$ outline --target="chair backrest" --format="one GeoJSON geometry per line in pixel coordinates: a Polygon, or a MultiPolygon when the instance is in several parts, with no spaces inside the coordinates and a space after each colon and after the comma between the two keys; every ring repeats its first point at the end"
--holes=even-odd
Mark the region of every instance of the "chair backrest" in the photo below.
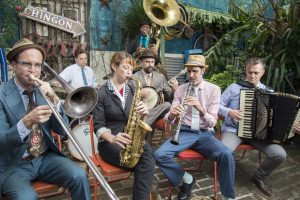
{"type": "Polygon", "coordinates": [[[53,131],[52,129],[51,132],[51,133],[56,143],[59,150],[62,151],[62,149],[61,136],[53,131]]]}

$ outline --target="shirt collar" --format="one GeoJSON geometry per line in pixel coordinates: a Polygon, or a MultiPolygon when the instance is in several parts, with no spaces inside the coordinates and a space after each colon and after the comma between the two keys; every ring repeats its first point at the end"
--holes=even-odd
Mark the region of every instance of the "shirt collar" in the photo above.
{"type": "MultiPolygon", "coordinates": [[[[114,87],[111,79],[110,79],[107,81],[108,89],[114,93],[116,92],[120,92],[118,91],[116,91],[114,87]]],[[[125,93],[126,95],[129,91],[129,87],[126,81],[124,88],[124,93],[125,91],[124,95],[125,97],[125,93]]]]}
{"type": "Polygon", "coordinates": [[[152,79],[153,73],[154,72],[148,73],[150,74],[146,73],[143,69],[142,72],[145,78],[147,77],[151,77],[152,79]]]}
{"type": "Polygon", "coordinates": [[[87,69],[87,66],[84,66],[83,68],[76,63],[76,66],[81,69],[85,69],[83,70],[87,69]]]}
{"type": "Polygon", "coordinates": [[[200,89],[201,91],[204,87],[205,83],[204,82],[206,81],[202,80],[199,84],[194,86],[198,91],[200,89]]]}
{"type": "MultiPolygon", "coordinates": [[[[16,85],[20,94],[23,95],[23,93],[25,90],[25,89],[18,85],[15,78],[14,79],[13,78],[14,82],[16,85]]],[[[35,88],[34,89],[35,91],[35,88]]]]}

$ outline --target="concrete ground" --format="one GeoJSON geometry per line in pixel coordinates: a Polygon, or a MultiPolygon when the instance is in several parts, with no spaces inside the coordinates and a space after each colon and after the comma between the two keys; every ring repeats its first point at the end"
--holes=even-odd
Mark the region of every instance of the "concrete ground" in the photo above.
{"type": "MultiPolygon", "coordinates": [[[[259,191],[254,184],[249,181],[254,171],[259,164],[258,159],[258,152],[254,150],[246,152],[246,156],[242,160],[237,162],[236,167],[235,189],[236,193],[236,199],[241,200],[293,200],[300,199],[300,153],[300,138],[298,137],[292,145],[283,145],[287,151],[288,155],[287,161],[272,173],[270,177],[265,181],[272,186],[273,193],[271,197],[266,196],[259,191]]],[[[203,162],[200,170],[190,172],[197,180],[192,191],[192,195],[190,199],[195,200],[213,199],[214,194],[213,187],[213,162],[208,160],[203,162]]],[[[168,182],[165,176],[160,171],[156,166],[155,179],[153,186],[153,199],[162,200],[168,199],[168,182]]],[[[128,200],[132,199],[132,192],[133,178],[131,178],[109,184],[119,198],[121,200],[128,200]]],[[[97,199],[106,200],[110,200],[103,189],[97,199]]],[[[194,162],[186,161],[181,164],[189,167],[199,164],[194,162]]],[[[54,197],[47,198],[53,200],[62,199],[66,199],[66,195],[62,195],[54,197]]],[[[177,193],[178,191],[175,187],[171,199],[177,199],[177,193]]],[[[153,145],[156,149],[162,141],[157,141],[153,145]]],[[[222,199],[219,187],[218,184],[218,199],[222,199]]],[[[159,131],[154,137],[159,137],[159,131]]],[[[85,165],[84,163],[80,163],[81,165],[85,165]]],[[[90,190],[93,194],[93,189],[90,190]]],[[[95,195],[91,194],[92,198],[95,195]]]]}

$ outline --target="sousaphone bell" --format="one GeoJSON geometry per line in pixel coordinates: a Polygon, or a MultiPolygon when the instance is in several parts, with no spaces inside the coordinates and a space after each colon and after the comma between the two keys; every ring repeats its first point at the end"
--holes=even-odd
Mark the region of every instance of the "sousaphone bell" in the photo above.
{"type": "Polygon", "coordinates": [[[180,15],[181,15],[179,7],[176,1],[174,0],[143,0],[143,7],[146,14],[153,22],[161,26],[172,26],[176,24],[180,19],[180,15]]]}

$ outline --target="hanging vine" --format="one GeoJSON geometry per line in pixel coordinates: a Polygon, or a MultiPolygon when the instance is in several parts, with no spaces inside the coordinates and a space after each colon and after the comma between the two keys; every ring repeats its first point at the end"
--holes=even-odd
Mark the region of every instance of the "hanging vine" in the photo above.
{"type": "Polygon", "coordinates": [[[18,38],[18,23],[19,25],[18,16],[19,11],[21,11],[24,6],[20,1],[21,0],[2,0],[1,2],[0,17],[1,22],[0,25],[0,47],[3,48],[9,48],[18,38]]]}

